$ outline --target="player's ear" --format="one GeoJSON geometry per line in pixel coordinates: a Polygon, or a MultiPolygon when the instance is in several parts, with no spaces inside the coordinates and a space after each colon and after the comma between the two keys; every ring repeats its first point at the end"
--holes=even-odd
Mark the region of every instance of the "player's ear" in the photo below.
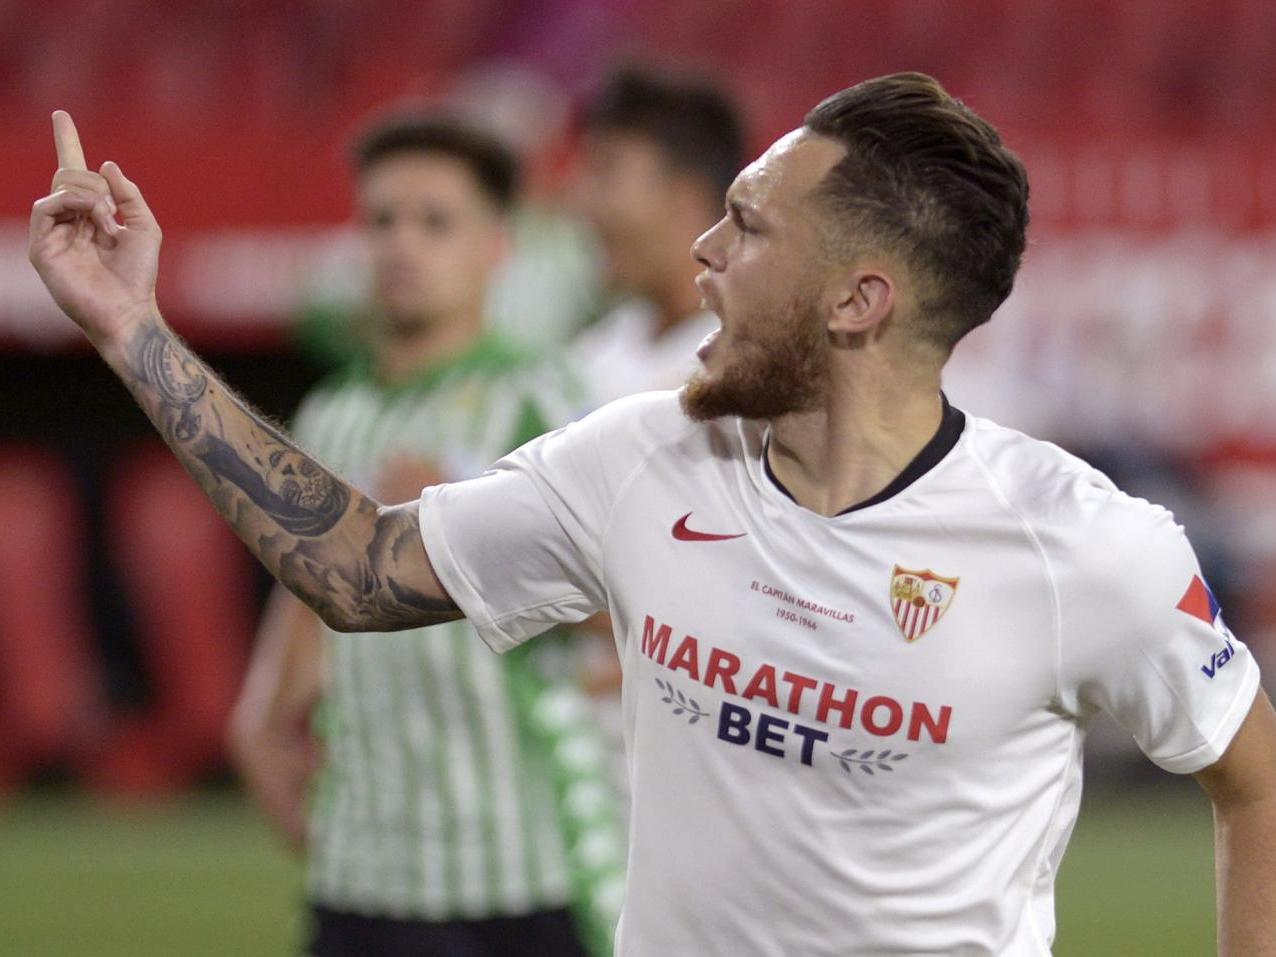
{"type": "Polygon", "coordinates": [[[895,305],[896,292],[894,282],[886,271],[869,267],[856,269],[841,276],[831,289],[831,303],[828,316],[828,332],[838,336],[853,336],[872,331],[891,315],[895,305]]]}

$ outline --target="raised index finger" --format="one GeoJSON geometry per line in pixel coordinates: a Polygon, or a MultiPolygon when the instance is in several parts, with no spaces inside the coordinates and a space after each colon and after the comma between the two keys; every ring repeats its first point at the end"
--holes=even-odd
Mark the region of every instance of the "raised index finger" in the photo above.
{"type": "Polygon", "coordinates": [[[73,120],[67,112],[58,109],[52,114],[53,128],[59,168],[83,171],[87,170],[87,164],[73,120]]]}

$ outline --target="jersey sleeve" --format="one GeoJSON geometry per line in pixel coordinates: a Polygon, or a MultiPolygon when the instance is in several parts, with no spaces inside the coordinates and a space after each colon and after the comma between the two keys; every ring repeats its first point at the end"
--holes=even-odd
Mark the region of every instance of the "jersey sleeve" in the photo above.
{"type": "Polygon", "coordinates": [[[1228,629],[1185,535],[1168,511],[1118,494],[1087,525],[1086,541],[1073,550],[1075,557],[1056,572],[1059,584],[1061,693],[1066,707],[1084,716],[1098,709],[1108,712],[1131,733],[1144,753],[1159,766],[1174,773],[1192,773],[1219,760],[1248,712],[1260,683],[1257,665],[1246,647],[1228,629]]]}
{"type": "Polygon", "coordinates": [[[499,461],[480,478],[424,489],[419,505],[423,543],[441,582],[486,643],[495,651],[504,651],[558,624],[581,620],[607,607],[603,547],[612,504],[626,476],[642,463],[642,444],[633,427],[634,400],[622,400],[566,427],[533,440],[499,461]]]}

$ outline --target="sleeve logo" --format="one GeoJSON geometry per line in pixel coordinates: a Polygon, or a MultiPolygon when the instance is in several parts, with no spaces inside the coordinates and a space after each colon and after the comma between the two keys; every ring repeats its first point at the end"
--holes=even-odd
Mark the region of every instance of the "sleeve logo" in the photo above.
{"type": "Polygon", "coordinates": [[[1200,670],[1208,680],[1213,680],[1220,670],[1231,661],[1236,653],[1236,647],[1233,643],[1233,637],[1222,618],[1220,605],[1209,587],[1199,575],[1194,575],[1185,592],[1175,608],[1209,625],[1224,642],[1224,647],[1212,653],[1209,662],[1201,666],[1200,670]]]}
{"type": "Polygon", "coordinates": [[[937,575],[930,570],[914,571],[895,566],[890,587],[891,605],[894,618],[906,641],[913,642],[920,638],[944,616],[954,598],[960,578],[948,578],[937,575]]]}
{"type": "Polygon", "coordinates": [[[1194,575],[1187,589],[1177,605],[1177,609],[1202,621],[1213,627],[1221,609],[1217,600],[1208,586],[1199,575],[1194,575]]]}

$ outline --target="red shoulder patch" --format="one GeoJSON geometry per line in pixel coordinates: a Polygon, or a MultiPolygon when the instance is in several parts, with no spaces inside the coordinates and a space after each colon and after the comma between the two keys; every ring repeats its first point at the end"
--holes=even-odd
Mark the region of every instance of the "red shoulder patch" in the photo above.
{"type": "Polygon", "coordinates": [[[1194,575],[1185,593],[1177,605],[1177,609],[1212,625],[1218,608],[1217,603],[1209,589],[1199,575],[1194,575]]]}

